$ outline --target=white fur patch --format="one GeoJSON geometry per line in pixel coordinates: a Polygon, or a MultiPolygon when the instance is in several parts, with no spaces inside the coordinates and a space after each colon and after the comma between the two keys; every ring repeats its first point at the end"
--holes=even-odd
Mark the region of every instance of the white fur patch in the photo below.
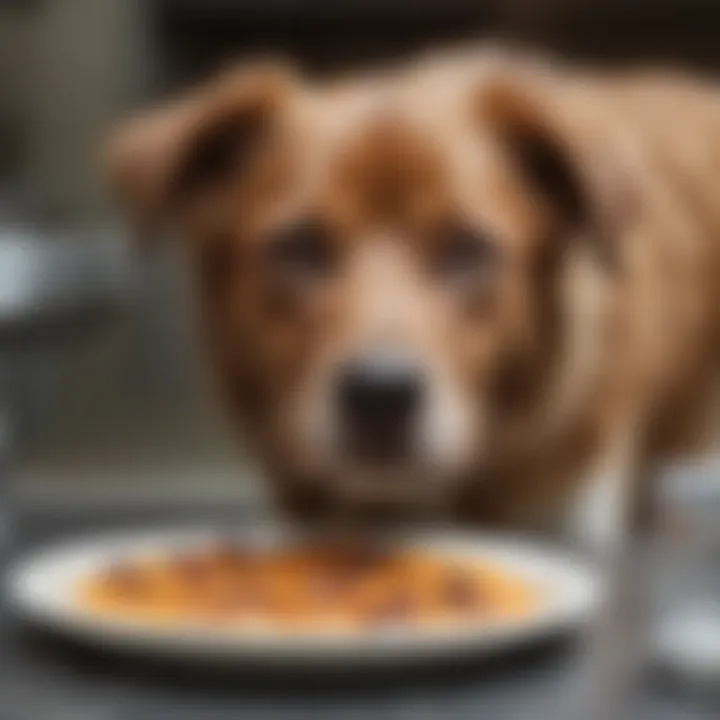
{"type": "Polygon", "coordinates": [[[585,549],[602,557],[611,556],[625,545],[627,539],[629,502],[635,481],[636,465],[633,444],[630,438],[626,438],[615,447],[603,454],[589,470],[571,507],[568,522],[570,536],[585,549]]]}

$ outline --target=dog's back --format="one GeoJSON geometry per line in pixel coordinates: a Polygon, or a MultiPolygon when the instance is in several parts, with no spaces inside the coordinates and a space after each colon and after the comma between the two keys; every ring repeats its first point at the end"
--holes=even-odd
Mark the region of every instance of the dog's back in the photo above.
{"type": "MultiPolygon", "coordinates": [[[[518,83],[544,115],[550,130],[565,144],[593,187],[596,207],[614,252],[617,272],[610,285],[610,317],[601,365],[608,382],[598,384],[595,396],[552,441],[527,461],[510,462],[494,484],[502,489],[494,499],[498,514],[511,519],[533,514],[538,507],[554,505],[552,497],[567,497],[569,486],[584,482],[589,458],[612,453],[614,431],[634,434],[633,468],[627,482],[642,482],[664,461],[703,450],[717,441],[720,368],[720,202],[720,93],[713,83],[677,73],[650,72],[599,74],[571,71],[522,59],[518,68],[506,70],[509,84],[518,83]]],[[[528,440],[548,437],[542,422],[524,429],[528,440]]],[[[514,112],[525,110],[514,107],[504,110],[510,123],[514,112]]],[[[484,495],[479,502],[481,515],[488,501],[484,495]]],[[[472,513],[472,491],[466,505],[472,513]]]]}
{"type": "Polygon", "coordinates": [[[615,152],[627,175],[627,225],[621,241],[627,244],[629,270],[634,278],[626,312],[636,315],[637,350],[641,355],[638,383],[648,382],[648,453],[663,456],[691,451],[711,436],[719,364],[720,248],[720,204],[717,200],[720,183],[720,95],[713,85],[677,75],[640,74],[610,82],[597,90],[597,113],[616,134],[607,148],[598,147],[597,152],[615,152]]]}

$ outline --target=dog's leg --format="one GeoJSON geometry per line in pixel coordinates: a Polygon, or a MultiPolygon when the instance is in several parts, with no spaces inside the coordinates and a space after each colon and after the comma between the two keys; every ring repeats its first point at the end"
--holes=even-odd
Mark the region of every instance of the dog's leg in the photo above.
{"type": "Polygon", "coordinates": [[[604,564],[609,562],[622,551],[628,541],[631,527],[633,496],[637,482],[637,462],[633,442],[627,437],[605,452],[591,468],[581,483],[579,493],[570,507],[566,524],[567,535],[585,551],[591,554],[604,564]]]}
{"type": "Polygon", "coordinates": [[[590,474],[571,516],[571,531],[593,555],[604,576],[603,603],[590,629],[583,651],[583,660],[569,718],[588,720],[626,720],[632,717],[632,707],[636,701],[645,641],[644,624],[644,591],[647,586],[635,510],[635,493],[639,490],[641,470],[633,438],[629,435],[610,448],[590,474]]]}

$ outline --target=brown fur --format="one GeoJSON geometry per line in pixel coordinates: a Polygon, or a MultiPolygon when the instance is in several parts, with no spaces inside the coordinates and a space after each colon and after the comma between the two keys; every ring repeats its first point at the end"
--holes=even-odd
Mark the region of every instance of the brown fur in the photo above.
{"type": "Polygon", "coordinates": [[[448,372],[461,392],[490,408],[491,420],[478,449],[462,464],[462,491],[455,493],[458,508],[473,519],[528,520],[556,511],[575,490],[583,470],[607,448],[608,440],[619,427],[635,431],[643,466],[694,448],[708,422],[717,370],[720,206],[714,195],[720,183],[720,99],[713,85],[674,75],[635,74],[614,77],[575,72],[525,59],[480,56],[447,59],[437,58],[386,74],[318,87],[267,68],[232,74],[175,105],[138,120],[112,145],[111,166],[119,191],[143,229],[168,220],[186,236],[198,275],[209,346],[229,408],[263,456],[284,498],[328,500],[327,487],[313,482],[316,471],[278,418],[288,415],[300,383],[377,333],[390,333],[448,372]],[[345,269],[320,282],[289,281],[268,258],[271,239],[290,222],[319,223],[328,254],[345,269]],[[463,291],[438,287],[431,269],[452,224],[471,224],[498,251],[500,262],[463,291]],[[370,300],[389,312],[369,327],[370,300]]]}

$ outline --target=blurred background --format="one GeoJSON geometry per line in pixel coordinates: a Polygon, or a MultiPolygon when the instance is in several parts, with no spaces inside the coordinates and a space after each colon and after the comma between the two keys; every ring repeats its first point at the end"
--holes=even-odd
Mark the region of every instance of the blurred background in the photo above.
{"type": "Polygon", "coordinates": [[[4,414],[2,437],[15,469],[13,476],[19,491],[49,503],[112,494],[143,497],[170,492],[175,498],[254,492],[246,462],[207,393],[192,342],[193,325],[182,268],[175,267],[171,253],[159,252],[139,263],[133,259],[96,167],[98,151],[109,128],[132,110],[206,75],[227,59],[278,53],[293,58],[317,73],[384,61],[414,50],[479,38],[508,39],[607,64],[651,61],[713,69],[720,61],[720,6],[712,0],[403,0],[329,2],[318,0],[7,0],[0,4],[0,390],[4,414]]]}

